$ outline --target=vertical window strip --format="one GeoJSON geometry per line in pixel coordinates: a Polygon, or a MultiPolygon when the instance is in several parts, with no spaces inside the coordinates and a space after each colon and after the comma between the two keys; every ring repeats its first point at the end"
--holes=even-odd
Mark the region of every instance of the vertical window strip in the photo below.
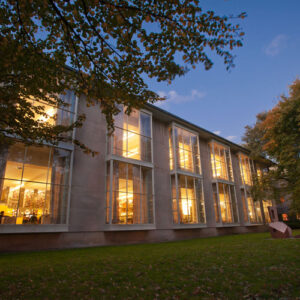
{"type": "Polygon", "coordinates": [[[201,172],[201,168],[199,152],[199,141],[197,136],[184,129],[177,127],[173,124],[171,129],[169,132],[169,144],[170,158],[174,158],[170,164],[170,168],[172,171],[172,164],[175,174],[171,176],[172,202],[173,219],[174,223],[205,223],[205,212],[203,208],[203,217],[200,218],[200,206],[204,207],[202,187],[201,191],[201,195],[197,192],[195,180],[200,180],[202,186],[202,181],[192,175],[188,176],[179,174],[181,170],[198,174],[201,172]],[[173,184],[175,184],[176,198],[176,202],[177,212],[174,208],[174,189],[173,184]],[[179,176],[183,176],[181,180],[184,178],[184,186],[179,185],[179,176]],[[190,191],[189,184],[193,186],[190,191]],[[188,185],[187,180],[192,180],[188,185]],[[192,140],[195,136],[195,141],[192,140]]]}

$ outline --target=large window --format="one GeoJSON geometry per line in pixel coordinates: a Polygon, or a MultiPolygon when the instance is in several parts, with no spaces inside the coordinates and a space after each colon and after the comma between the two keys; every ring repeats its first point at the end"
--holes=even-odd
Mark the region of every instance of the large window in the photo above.
{"type": "MultiPolygon", "coordinates": [[[[71,91],[66,91],[66,93],[60,96],[61,99],[65,105],[59,107],[51,105],[42,101],[38,101],[34,99],[27,100],[34,106],[38,106],[44,108],[44,114],[42,115],[36,114],[34,118],[42,123],[46,122],[51,125],[57,125],[70,126],[74,122],[75,104],[75,94],[71,91]]],[[[72,132],[67,132],[62,134],[67,137],[71,137],[72,132]]]]}
{"type": "Polygon", "coordinates": [[[242,199],[243,208],[244,214],[244,221],[247,223],[262,223],[262,214],[261,210],[260,201],[254,201],[252,197],[250,192],[246,189],[241,189],[242,199]]]}
{"type": "Polygon", "coordinates": [[[0,151],[0,187],[1,195],[0,202],[1,224],[66,224],[67,202],[69,187],[69,173],[71,152],[63,149],[52,147],[47,147],[25,146],[19,142],[9,147],[2,148],[0,151]]]}
{"type": "Polygon", "coordinates": [[[251,162],[250,158],[247,156],[243,154],[239,154],[239,163],[241,176],[242,182],[245,185],[252,185],[252,181],[251,166],[250,167],[251,162]]]}
{"type": "Polygon", "coordinates": [[[182,175],[176,174],[171,176],[172,190],[172,197],[173,217],[174,223],[190,224],[205,223],[205,217],[204,202],[202,188],[202,183],[201,179],[182,175]]]}
{"type": "Polygon", "coordinates": [[[200,164],[200,158],[198,136],[194,133],[173,124],[173,125],[169,130],[169,138],[170,166],[171,174],[172,196],[173,220],[174,224],[201,224],[205,223],[205,212],[202,185],[202,180],[200,164]]]}
{"type": "Polygon", "coordinates": [[[272,207],[273,205],[271,200],[264,200],[262,201],[264,213],[265,218],[265,222],[268,223],[272,222],[271,221],[271,220],[269,212],[268,207],[272,207]]]}
{"type": "Polygon", "coordinates": [[[115,160],[115,161],[108,162],[107,169],[108,188],[107,193],[107,201],[108,213],[107,222],[114,224],[148,224],[153,223],[153,206],[152,183],[152,170],[153,169],[127,163],[121,162],[115,160]],[[110,181],[110,178],[111,167],[112,169],[112,177],[110,181]]]}
{"type": "Polygon", "coordinates": [[[153,192],[152,175],[153,171],[152,156],[152,146],[151,139],[152,135],[151,124],[151,115],[145,112],[134,110],[129,116],[125,114],[125,108],[115,117],[115,130],[113,136],[109,137],[108,149],[109,159],[107,163],[107,195],[106,224],[153,224],[153,192]]]}
{"type": "Polygon", "coordinates": [[[108,149],[108,153],[127,158],[151,162],[152,158],[151,145],[151,116],[143,111],[133,110],[129,116],[125,113],[125,109],[122,109],[120,113],[115,117],[115,129],[112,137],[109,138],[108,149]]]}
{"type": "Polygon", "coordinates": [[[218,179],[226,180],[229,181],[233,181],[233,176],[231,159],[230,152],[229,148],[228,148],[217,143],[213,141],[213,142],[210,143],[210,150],[211,162],[213,178],[218,179]]]}
{"type": "Polygon", "coordinates": [[[201,170],[200,169],[200,161],[199,148],[198,137],[193,133],[180,127],[174,126],[170,129],[169,134],[171,170],[175,167],[173,165],[174,156],[176,163],[176,169],[193,173],[200,174],[201,170]]]}
{"type": "Polygon", "coordinates": [[[216,219],[216,223],[237,223],[238,221],[237,203],[236,202],[235,189],[233,185],[218,182],[213,184],[213,195],[215,214],[216,219]]]}

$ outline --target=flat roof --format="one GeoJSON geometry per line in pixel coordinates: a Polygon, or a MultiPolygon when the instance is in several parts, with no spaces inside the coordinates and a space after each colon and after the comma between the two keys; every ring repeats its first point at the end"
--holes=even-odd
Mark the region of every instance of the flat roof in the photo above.
{"type": "Polygon", "coordinates": [[[191,129],[198,132],[201,136],[202,137],[209,140],[213,139],[229,146],[233,149],[237,151],[240,151],[245,152],[248,154],[251,152],[246,148],[242,146],[209,131],[176,115],[169,112],[154,105],[148,103],[144,106],[146,107],[159,119],[166,122],[175,122],[191,129]]]}

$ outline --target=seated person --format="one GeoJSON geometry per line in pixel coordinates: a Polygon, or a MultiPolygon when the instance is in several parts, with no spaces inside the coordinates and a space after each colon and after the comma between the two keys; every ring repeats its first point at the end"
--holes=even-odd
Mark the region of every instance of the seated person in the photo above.
{"type": "Polygon", "coordinates": [[[38,220],[36,215],[33,211],[33,213],[29,220],[29,223],[33,224],[37,224],[38,222],[38,220]]]}

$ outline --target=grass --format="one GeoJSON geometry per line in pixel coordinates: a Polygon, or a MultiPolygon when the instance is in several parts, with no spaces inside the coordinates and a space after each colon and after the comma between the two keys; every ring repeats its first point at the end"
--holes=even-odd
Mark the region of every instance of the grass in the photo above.
{"type": "MultiPolygon", "coordinates": [[[[67,250],[9,254],[0,254],[0,299],[151,299],[259,299],[271,298],[276,299],[300,299],[300,239],[278,240],[271,239],[269,233],[259,233],[208,238],[177,242],[110,247],[103,247],[67,250]]],[[[299,230],[293,234],[300,234],[299,230]]]]}

